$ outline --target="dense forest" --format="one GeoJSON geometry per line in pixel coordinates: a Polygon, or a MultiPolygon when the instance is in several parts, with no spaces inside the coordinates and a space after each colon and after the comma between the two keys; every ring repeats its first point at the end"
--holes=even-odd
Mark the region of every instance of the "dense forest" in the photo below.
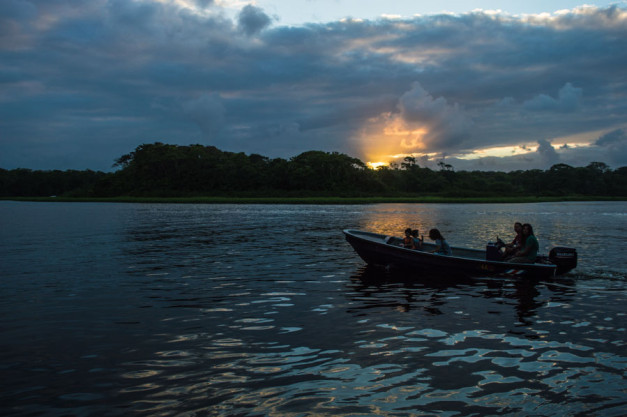
{"type": "Polygon", "coordinates": [[[225,152],[211,146],[194,145],[184,146],[156,143],[141,145],[132,152],[115,160],[116,171],[108,173],[103,172],[67,170],[39,171],[27,169],[0,170],[0,197],[35,197],[39,196],[100,197],[134,196],[155,197],[220,196],[272,197],[339,196],[343,197],[396,196],[490,197],[515,196],[627,196],[627,166],[613,170],[603,162],[593,162],[585,167],[574,167],[563,164],[554,165],[548,170],[532,170],[505,172],[457,171],[450,165],[440,162],[438,170],[420,167],[413,158],[407,156],[402,163],[377,169],[371,169],[358,159],[336,152],[308,151],[288,160],[279,158],[273,159],[256,154],[225,152]]]}

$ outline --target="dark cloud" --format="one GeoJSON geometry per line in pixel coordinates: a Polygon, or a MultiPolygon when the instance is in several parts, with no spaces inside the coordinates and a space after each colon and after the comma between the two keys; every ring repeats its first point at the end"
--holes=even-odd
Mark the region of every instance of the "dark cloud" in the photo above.
{"type": "Polygon", "coordinates": [[[560,157],[554,148],[548,140],[544,139],[538,141],[538,147],[537,152],[544,166],[551,166],[558,163],[560,161],[560,157]]]}
{"type": "Polygon", "coordinates": [[[238,17],[238,21],[239,27],[246,35],[250,36],[258,33],[262,30],[270,25],[271,19],[260,8],[250,5],[248,5],[243,8],[238,17]]]}
{"type": "Polygon", "coordinates": [[[472,123],[457,104],[450,104],[443,97],[433,98],[419,83],[415,83],[412,89],[401,96],[399,103],[402,116],[406,121],[417,127],[426,129],[427,132],[420,144],[434,151],[443,150],[460,145],[468,136],[472,123]]]}
{"type": "Polygon", "coordinates": [[[601,136],[595,143],[598,146],[605,147],[617,145],[627,145],[627,134],[624,129],[619,129],[612,131],[601,136]]]}
{"type": "Polygon", "coordinates": [[[116,158],[143,143],[156,141],[185,144],[199,142],[228,150],[260,153],[272,157],[289,157],[310,149],[346,152],[365,159],[365,145],[374,150],[385,141],[389,152],[421,152],[460,156],[483,148],[540,144],[539,151],[502,159],[469,160],[449,158],[460,165],[512,169],[519,166],[545,168],[554,161],[585,166],[592,160],[624,165],[627,94],[624,72],[627,62],[627,10],[615,6],[607,9],[585,8],[548,17],[517,17],[500,14],[475,13],[418,17],[406,20],[347,21],[291,27],[275,26],[263,10],[251,5],[244,7],[234,23],[214,1],[171,2],[112,0],[7,0],[0,2],[0,167],[108,169],[116,158]],[[402,122],[404,129],[424,132],[420,139],[385,137],[386,127],[402,122]],[[586,147],[560,139],[577,135],[590,145],[586,147]]]}
{"type": "Polygon", "coordinates": [[[31,20],[37,15],[37,9],[33,3],[35,2],[16,0],[7,0],[0,3],[0,15],[5,21],[18,23],[31,20]]]}
{"type": "Polygon", "coordinates": [[[595,143],[597,148],[596,152],[604,156],[595,160],[598,161],[605,162],[614,166],[627,166],[627,133],[625,129],[617,129],[601,136],[595,143]]]}
{"type": "Polygon", "coordinates": [[[195,4],[199,7],[202,8],[206,8],[214,4],[216,2],[213,0],[194,0],[195,4]]]}
{"type": "Polygon", "coordinates": [[[547,111],[570,112],[575,111],[581,107],[582,93],[582,89],[573,87],[571,83],[568,83],[559,90],[557,99],[547,95],[541,94],[523,103],[523,107],[527,110],[536,111],[547,111]]]}
{"type": "Polygon", "coordinates": [[[197,124],[205,136],[209,138],[223,127],[225,116],[225,109],[218,94],[204,94],[199,97],[183,103],[182,110],[185,117],[197,124]]]}

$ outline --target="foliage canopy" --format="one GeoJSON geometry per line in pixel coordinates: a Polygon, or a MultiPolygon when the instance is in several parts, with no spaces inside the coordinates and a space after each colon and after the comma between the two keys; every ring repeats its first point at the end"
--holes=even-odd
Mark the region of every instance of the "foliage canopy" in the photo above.
{"type": "Polygon", "coordinates": [[[143,144],[131,152],[118,158],[114,165],[118,170],[111,173],[84,171],[35,171],[27,169],[0,170],[0,197],[66,196],[71,197],[105,197],[128,196],[161,197],[209,196],[274,197],[332,196],[353,197],[379,196],[384,197],[437,195],[446,197],[563,196],[571,195],[627,197],[627,167],[612,169],[604,162],[593,162],[585,167],[574,167],[564,164],[558,164],[545,171],[535,170],[504,172],[472,171],[455,171],[451,165],[441,162],[438,170],[418,166],[414,158],[408,157],[398,166],[370,169],[361,160],[336,152],[307,151],[288,160],[280,158],[271,159],[262,155],[226,152],[211,146],[193,145],[187,146],[158,143],[143,144]]]}

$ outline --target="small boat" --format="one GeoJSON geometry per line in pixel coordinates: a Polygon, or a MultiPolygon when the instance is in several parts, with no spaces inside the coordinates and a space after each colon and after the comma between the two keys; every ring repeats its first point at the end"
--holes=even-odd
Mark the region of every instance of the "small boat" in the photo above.
{"type": "Polygon", "coordinates": [[[549,278],[566,273],[575,268],[577,264],[577,253],[575,249],[564,247],[556,247],[551,250],[548,256],[538,256],[535,263],[511,263],[502,260],[496,244],[488,243],[485,250],[452,247],[453,256],[430,253],[435,249],[435,245],[430,243],[423,243],[423,250],[404,248],[402,238],[381,234],[363,231],[347,229],[343,231],[347,240],[356,252],[367,264],[371,265],[420,271],[444,271],[459,272],[476,276],[495,275],[519,275],[543,279],[549,278]]]}

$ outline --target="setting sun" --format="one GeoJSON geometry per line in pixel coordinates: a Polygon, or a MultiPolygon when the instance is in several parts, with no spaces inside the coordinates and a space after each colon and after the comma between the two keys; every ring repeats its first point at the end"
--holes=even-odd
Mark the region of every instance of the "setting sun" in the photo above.
{"type": "Polygon", "coordinates": [[[368,166],[373,169],[377,169],[383,166],[388,166],[394,161],[401,159],[406,156],[415,156],[418,154],[422,155],[424,149],[423,138],[428,132],[426,128],[422,127],[409,126],[400,118],[395,115],[386,113],[374,118],[369,119],[361,133],[359,140],[362,152],[366,160],[375,162],[367,162],[368,166]]]}
{"type": "Polygon", "coordinates": [[[390,164],[386,162],[366,162],[367,166],[371,168],[376,170],[377,169],[384,166],[388,166],[390,164]]]}

